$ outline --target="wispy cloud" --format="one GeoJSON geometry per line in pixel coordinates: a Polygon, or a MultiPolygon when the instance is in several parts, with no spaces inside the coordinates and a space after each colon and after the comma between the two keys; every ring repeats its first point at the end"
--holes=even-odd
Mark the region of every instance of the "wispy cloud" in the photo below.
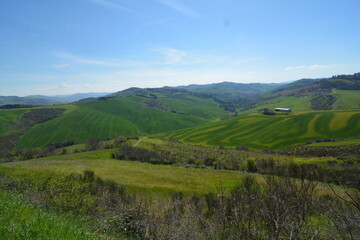
{"type": "Polygon", "coordinates": [[[323,65],[315,64],[313,65],[308,66],[304,65],[294,66],[290,66],[285,69],[288,71],[294,70],[309,69],[315,70],[318,69],[326,69],[331,67],[327,65],[323,65]]]}
{"type": "Polygon", "coordinates": [[[73,86],[62,82],[63,83],[61,83],[54,88],[57,89],[61,89],[59,90],[73,88],[73,86]]]}
{"type": "Polygon", "coordinates": [[[286,68],[287,71],[296,70],[303,69],[307,67],[304,65],[299,65],[297,66],[290,66],[286,68]]]}
{"type": "Polygon", "coordinates": [[[165,59],[165,64],[178,64],[183,62],[184,56],[185,58],[188,54],[187,52],[182,50],[171,48],[156,48],[155,51],[160,53],[164,55],[165,59]]]}
{"type": "Polygon", "coordinates": [[[75,55],[65,52],[53,52],[53,56],[54,55],[61,58],[66,59],[73,62],[83,64],[100,66],[111,67],[138,67],[148,65],[147,63],[134,61],[130,60],[103,60],[93,59],[75,55]]]}
{"type": "Polygon", "coordinates": [[[58,65],[53,65],[50,67],[57,69],[61,69],[66,68],[72,66],[69,64],[56,64],[58,65]]]}
{"type": "Polygon", "coordinates": [[[159,53],[163,55],[164,57],[164,61],[159,64],[172,65],[186,65],[199,64],[214,63],[218,63],[225,62],[229,60],[228,57],[198,53],[190,51],[173,48],[165,47],[158,47],[153,49],[154,51],[159,53]]]}
{"type": "Polygon", "coordinates": [[[315,64],[308,67],[311,69],[326,69],[331,67],[326,65],[321,65],[315,64]]]}
{"type": "Polygon", "coordinates": [[[99,5],[106,8],[114,10],[117,10],[129,12],[134,12],[134,11],[117,3],[113,2],[115,1],[105,0],[89,0],[89,1],[99,5]]]}
{"type": "Polygon", "coordinates": [[[200,14],[189,8],[183,5],[177,1],[175,0],[159,0],[157,1],[165,5],[182,14],[186,15],[190,17],[196,18],[200,18],[201,16],[200,14]]]}

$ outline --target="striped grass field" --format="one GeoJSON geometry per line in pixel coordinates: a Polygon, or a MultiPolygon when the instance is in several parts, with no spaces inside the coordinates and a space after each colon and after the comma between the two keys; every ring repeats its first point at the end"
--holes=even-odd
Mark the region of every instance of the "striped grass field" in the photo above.
{"type": "MultiPolygon", "coordinates": [[[[18,147],[20,149],[27,147],[44,147],[47,143],[56,142],[61,142],[71,140],[82,143],[89,139],[94,137],[102,139],[113,138],[122,135],[151,134],[195,126],[210,122],[212,119],[217,118],[225,114],[225,111],[217,106],[212,100],[205,101],[201,99],[197,101],[183,100],[176,100],[178,105],[175,109],[184,110],[191,102],[193,107],[183,114],[168,112],[158,109],[153,109],[139,108],[139,105],[146,99],[139,97],[134,96],[130,97],[113,98],[105,101],[100,100],[81,103],[69,106],[76,106],[67,110],[64,115],[55,119],[39,124],[28,131],[25,135],[21,137],[18,147]]],[[[171,102],[168,98],[165,102],[171,102]]],[[[168,105],[175,105],[174,102],[168,105]]]]}
{"type": "Polygon", "coordinates": [[[316,139],[331,138],[352,138],[360,135],[360,110],[343,110],[341,111],[322,111],[292,114],[290,115],[277,115],[273,116],[258,114],[251,114],[213,123],[163,134],[162,137],[176,139],[187,143],[214,146],[221,145],[231,147],[240,145],[247,146],[254,149],[263,149],[265,148],[278,150],[299,144],[304,144],[308,141],[312,141],[316,139]]]}

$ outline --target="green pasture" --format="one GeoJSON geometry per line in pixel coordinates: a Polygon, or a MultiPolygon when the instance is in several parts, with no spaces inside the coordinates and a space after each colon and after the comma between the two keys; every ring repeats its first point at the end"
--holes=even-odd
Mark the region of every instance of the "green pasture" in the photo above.
{"type": "Polygon", "coordinates": [[[344,110],[342,111],[325,111],[311,112],[287,115],[273,115],[251,114],[191,128],[180,130],[161,135],[164,137],[180,140],[187,143],[214,146],[219,146],[221,145],[230,147],[240,145],[247,146],[254,149],[262,149],[266,148],[278,150],[317,139],[330,138],[351,138],[360,135],[360,110],[344,110]]]}
{"type": "Polygon", "coordinates": [[[179,100],[180,99],[166,97],[161,99],[162,103],[163,102],[173,110],[179,112],[201,117],[207,119],[213,119],[220,118],[228,113],[228,112],[218,106],[220,105],[211,99],[205,99],[197,98],[190,95],[187,99],[183,99],[179,100]]]}
{"type": "Polygon", "coordinates": [[[358,90],[334,90],[336,91],[332,94],[336,97],[336,101],[333,105],[333,109],[353,109],[360,108],[360,91],[358,90]]]}
{"type": "Polygon", "coordinates": [[[311,107],[310,106],[310,98],[311,97],[308,96],[304,97],[284,97],[276,98],[274,99],[261,102],[255,105],[254,108],[248,109],[243,109],[245,108],[238,109],[238,113],[242,115],[261,111],[265,108],[267,108],[273,110],[276,108],[290,108],[294,113],[299,112],[303,112],[312,111],[311,107]]]}

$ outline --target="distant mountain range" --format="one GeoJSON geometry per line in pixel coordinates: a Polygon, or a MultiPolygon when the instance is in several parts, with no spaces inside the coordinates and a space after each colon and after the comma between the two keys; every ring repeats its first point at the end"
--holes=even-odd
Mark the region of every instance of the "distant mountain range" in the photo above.
{"type": "Polygon", "coordinates": [[[82,99],[95,98],[101,97],[110,94],[108,93],[75,93],[77,94],[65,95],[46,96],[42,95],[32,95],[23,97],[13,96],[0,96],[0,106],[4,105],[13,104],[35,105],[45,105],[62,104],[74,102],[78,101],[82,99]]]}

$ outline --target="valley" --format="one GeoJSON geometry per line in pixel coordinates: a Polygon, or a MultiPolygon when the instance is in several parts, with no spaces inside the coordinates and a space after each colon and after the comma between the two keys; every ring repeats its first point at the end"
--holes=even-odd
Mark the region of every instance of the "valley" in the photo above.
{"type": "Polygon", "coordinates": [[[337,238],[351,230],[356,234],[358,210],[355,205],[359,195],[360,114],[359,105],[360,95],[358,89],[343,89],[355,85],[347,78],[345,87],[336,80],[338,88],[318,86],[334,82],[331,77],[327,80],[304,80],[286,85],[253,85],[226,83],[222,84],[173,88],[132,88],[105,96],[69,104],[46,106],[30,106],[8,105],[0,111],[0,143],[1,147],[0,168],[0,202],[6,215],[0,221],[5,226],[20,223],[15,232],[0,228],[0,235],[12,238],[18,235],[23,237],[60,235],[65,239],[168,239],[175,234],[184,239],[206,239],[208,235],[223,239],[231,239],[240,234],[241,239],[258,239],[278,231],[282,238],[287,238],[289,231],[297,231],[298,239],[307,239],[308,234],[319,234],[319,239],[328,239],[332,234],[337,238]],[[269,214],[282,213],[284,217],[280,219],[282,225],[276,228],[269,214]],[[52,227],[70,216],[72,221],[56,230],[52,227]],[[290,108],[292,112],[276,112],[274,108],[290,108]]]}

